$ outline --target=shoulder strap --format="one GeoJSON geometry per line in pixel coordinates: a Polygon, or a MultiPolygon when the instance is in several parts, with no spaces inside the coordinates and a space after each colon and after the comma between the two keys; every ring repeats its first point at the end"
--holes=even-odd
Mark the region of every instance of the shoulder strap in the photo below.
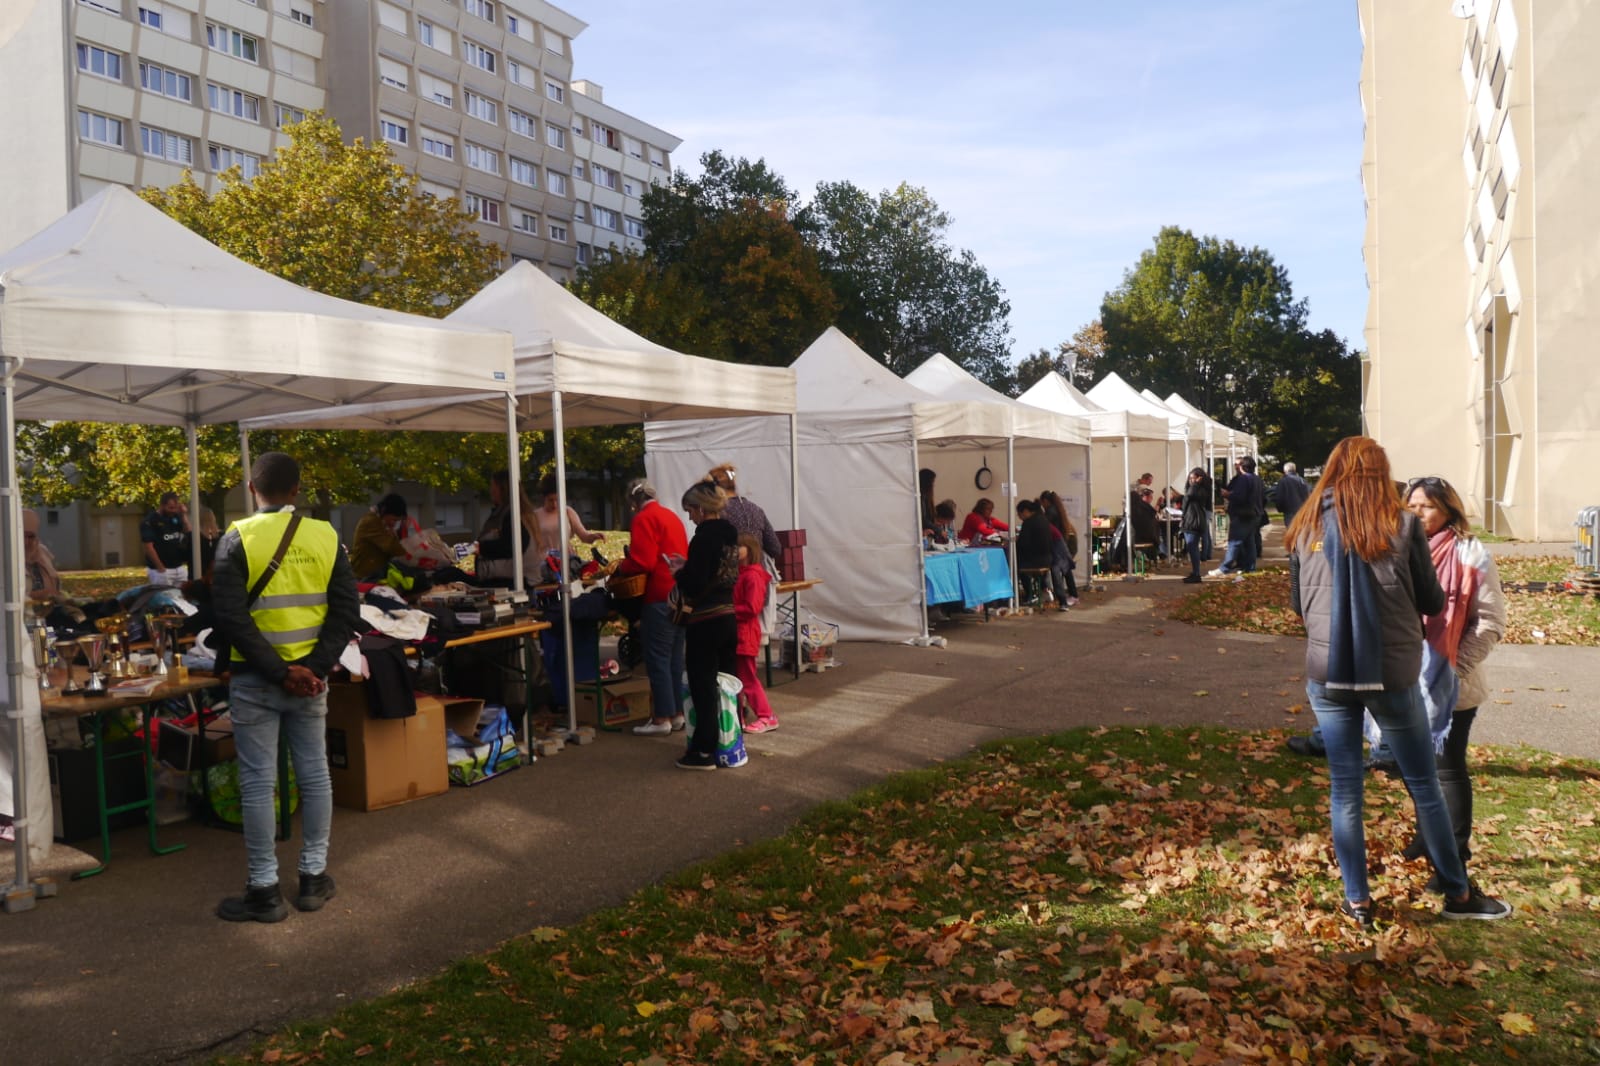
{"type": "Polygon", "coordinates": [[[280,567],[283,559],[294,537],[303,516],[296,512],[291,517],[273,556],[262,574],[249,590],[246,607],[252,606],[262,593],[280,567]]]}

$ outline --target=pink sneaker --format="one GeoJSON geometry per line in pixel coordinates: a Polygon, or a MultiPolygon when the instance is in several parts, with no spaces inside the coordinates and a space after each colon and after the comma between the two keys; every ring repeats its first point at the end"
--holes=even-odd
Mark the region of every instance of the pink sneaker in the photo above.
{"type": "Polygon", "coordinates": [[[778,721],[775,719],[757,719],[743,727],[746,733],[759,734],[774,731],[778,728],[778,721]]]}

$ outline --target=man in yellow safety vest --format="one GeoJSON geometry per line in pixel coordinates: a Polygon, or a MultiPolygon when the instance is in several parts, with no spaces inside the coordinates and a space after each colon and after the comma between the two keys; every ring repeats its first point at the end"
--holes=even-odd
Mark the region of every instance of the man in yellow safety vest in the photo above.
{"type": "Polygon", "coordinates": [[[300,796],[303,834],[296,905],[302,911],[316,910],[336,894],[333,879],[326,871],[333,802],[325,746],[326,679],[361,619],[355,578],[332,525],[295,513],[301,478],[297,462],[285,453],[270,452],[258,457],[251,470],[249,489],[258,504],[256,513],[231,525],[218,546],[213,574],[213,601],[220,644],[231,648],[230,661],[217,666],[231,672],[229,690],[249,872],[244,896],[224,899],[216,912],[227,921],[279,922],[289,913],[278,883],[273,800],[280,726],[289,744],[300,796]]]}

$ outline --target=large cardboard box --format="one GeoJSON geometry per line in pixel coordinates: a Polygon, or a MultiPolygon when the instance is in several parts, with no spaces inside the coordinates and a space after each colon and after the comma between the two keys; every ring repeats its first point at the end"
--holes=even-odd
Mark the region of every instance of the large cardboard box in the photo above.
{"type": "Polygon", "coordinates": [[[603,698],[597,711],[596,707],[594,682],[579,684],[577,688],[577,719],[592,722],[603,729],[616,730],[627,724],[650,719],[651,709],[651,687],[648,679],[642,672],[625,680],[606,682],[603,688],[603,698]]]}
{"type": "Polygon", "coordinates": [[[446,762],[444,708],[438,699],[422,694],[416,695],[417,713],[409,718],[383,719],[370,717],[364,683],[331,684],[328,690],[327,747],[334,802],[338,806],[371,811],[447,792],[449,785],[446,762]]]}

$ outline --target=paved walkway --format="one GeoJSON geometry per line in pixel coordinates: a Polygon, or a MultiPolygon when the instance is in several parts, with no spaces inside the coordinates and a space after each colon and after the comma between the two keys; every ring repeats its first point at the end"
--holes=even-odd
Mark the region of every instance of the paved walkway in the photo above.
{"type": "MultiPolygon", "coordinates": [[[[317,1016],[429,974],[532,926],[569,923],[691,863],[782,832],[820,800],[842,797],[891,773],[957,757],[989,739],[1085,726],[1215,724],[1244,729],[1305,729],[1301,644],[1293,639],[1197,629],[1167,619],[1170,602],[1190,591],[1172,571],[1142,583],[1108,583],[1072,612],[951,625],[947,648],[842,644],[839,668],[772,691],[782,730],[751,739],[752,765],[738,772],[686,775],[671,768],[681,740],[610,735],[475,788],[372,814],[337,811],[332,859],[341,894],[326,910],[271,926],[232,926],[211,916],[216,900],[243,883],[243,847],[237,835],[186,824],[163,831],[166,839],[190,844],[182,854],[151,858],[137,830],[117,833],[111,869],[22,915],[0,916],[0,996],[6,1065],[187,1062],[233,1050],[293,1019],[317,1016]]],[[[1490,661],[1497,704],[1479,717],[1475,740],[1537,745],[1600,759],[1600,725],[1577,708],[1600,683],[1600,649],[1502,648],[1490,661]]],[[[292,871],[294,850],[285,844],[279,858],[292,871]]]]}

